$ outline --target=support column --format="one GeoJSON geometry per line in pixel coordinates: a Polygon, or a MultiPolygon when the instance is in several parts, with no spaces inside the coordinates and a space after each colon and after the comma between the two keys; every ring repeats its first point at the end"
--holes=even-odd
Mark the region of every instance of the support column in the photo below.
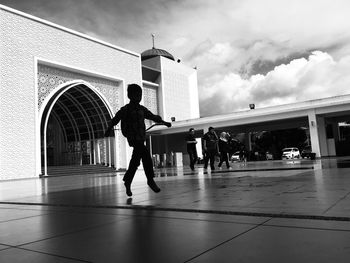
{"type": "Polygon", "coordinates": [[[115,134],[114,139],[114,166],[115,170],[118,170],[119,168],[118,159],[118,155],[117,157],[119,149],[118,144],[119,141],[117,129],[115,127],[114,129],[114,136],[115,134]]]}
{"type": "Polygon", "coordinates": [[[111,143],[111,137],[108,137],[108,159],[109,167],[112,167],[112,158],[111,143]]]}
{"type": "Polygon", "coordinates": [[[93,142],[93,150],[94,154],[93,163],[95,166],[97,163],[97,145],[96,140],[91,141],[93,142]]]}
{"type": "Polygon", "coordinates": [[[317,121],[317,125],[319,137],[320,151],[320,156],[329,156],[329,153],[327,141],[326,128],[325,119],[324,117],[316,116],[317,121]]]}
{"type": "Polygon", "coordinates": [[[327,147],[326,142],[325,125],[324,118],[322,117],[317,117],[315,111],[316,110],[310,110],[308,113],[309,128],[312,151],[316,154],[316,157],[320,157],[323,155],[327,155],[327,147]]]}
{"type": "Polygon", "coordinates": [[[247,145],[248,147],[247,148],[250,153],[252,150],[252,143],[251,139],[252,133],[250,132],[245,133],[247,134],[247,145]]]}
{"type": "Polygon", "coordinates": [[[96,159],[96,163],[99,164],[101,163],[101,153],[99,140],[96,140],[96,146],[97,146],[96,148],[97,152],[96,159]]]}
{"type": "Polygon", "coordinates": [[[107,139],[105,138],[103,139],[104,149],[104,165],[107,166],[107,155],[108,151],[107,146],[108,148],[107,139]]]}

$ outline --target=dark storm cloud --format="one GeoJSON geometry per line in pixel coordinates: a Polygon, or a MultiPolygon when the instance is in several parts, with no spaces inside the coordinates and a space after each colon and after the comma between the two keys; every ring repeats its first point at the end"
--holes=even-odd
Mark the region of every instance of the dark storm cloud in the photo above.
{"type": "Polygon", "coordinates": [[[280,57],[274,60],[267,60],[259,59],[252,61],[250,61],[240,69],[240,73],[244,76],[250,77],[250,76],[258,74],[266,75],[268,72],[273,71],[273,69],[277,66],[284,64],[288,64],[292,61],[296,59],[309,57],[312,51],[306,51],[304,52],[298,52],[287,55],[289,56],[280,57]]]}

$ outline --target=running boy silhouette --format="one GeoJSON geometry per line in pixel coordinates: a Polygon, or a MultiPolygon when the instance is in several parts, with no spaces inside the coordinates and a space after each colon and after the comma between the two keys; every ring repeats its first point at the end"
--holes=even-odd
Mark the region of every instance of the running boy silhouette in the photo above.
{"type": "Polygon", "coordinates": [[[152,113],[145,107],[139,104],[142,98],[142,88],[136,84],[130,84],[128,87],[127,92],[130,102],[121,108],[112,119],[105,133],[105,137],[109,136],[112,130],[113,126],[117,125],[121,120],[121,127],[122,133],[127,139],[130,146],[133,147],[133,151],[129,166],[123,178],[124,184],[126,188],[126,193],[128,196],[132,196],[131,188],[131,184],[137,169],[140,164],[140,160],[142,160],[148,186],[156,193],[160,192],[160,189],[154,181],[154,173],[151,155],[145,145],[146,133],[144,120],[147,119],[151,120],[157,123],[162,123],[168,127],[171,127],[171,123],[163,121],[161,117],[152,113]]]}

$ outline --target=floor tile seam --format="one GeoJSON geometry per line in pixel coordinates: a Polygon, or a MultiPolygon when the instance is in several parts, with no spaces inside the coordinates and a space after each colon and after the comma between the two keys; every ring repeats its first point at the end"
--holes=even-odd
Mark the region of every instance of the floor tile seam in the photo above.
{"type": "Polygon", "coordinates": [[[212,247],[185,261],[183,262],[185,263],[190,262],[195,259],[198,258],[203,255],[209,252],[214,250],[219,247],[223,245],[248,233],[270,221],[273,218],[268,218],[268,219],[261,223],[256,225],[255,226],[240,233],[216,245],[212,247]]]}
{"type": "Polygon", "coordinates": [[[334,207],[338,204],[343,200],[347,198],[350,194],[350,192],[348,192],[348,193],[339,199],[332,205],[323,212],[322,214],[325,214],[334,207]]]}
{"type": "MultiPolygon", "coordinates": [[[[132,217],[146,217],[167,219],[182,220],[194,221],[211,222],[216,223],[214,222],[221,223],[231,223],[235,224],[252,225],[256,225],[256,223],[249,223],[234,221],[219,220],[205,219],[198,219],[182,217],[166,216],[154,216],[140,215],[120,214],[111,212],[111,213],[102,212],[82,211],[61,210],[59,211],[53,211],[53,213],[78,214],[93,214],[104,215],[108,216],[113,215],[124,217],[123,219],[128,220],[132,217]]],[[[95,208],[98,209],[102,209],[100,208],[95,208]]],[[[84,209],[83,206],[82,209],[84,209]]],[[[43,214],[46,215],[48,214],[43,214]]],[[[17,219],[20,220],[22,219],[17,219]]],[[[3,221],[6,222],[8,221],[3,221]]]]}
{"type": "MultiPolygon", "coordinates": [[[[12,222],[17,221],[23,220],[31,218],[39,217],[44,216],[51,214],[50,211],[49,213],[45,213],[37,215],[29,216],[18,218],[11,219],[3,221],[0,221],[0,224],[12,222]]],[[[33,209],[32,211],[34,211],[33,209]]]]}
{"type": "Polygon", "coordinates": [[[129,216],[128,218],[122,218],[117,220],[113,220],[113,221],[107,223],[97,224],[91,226],[76,230],[72,231],[68,231],[60,234],[54,235],[40,239],[33,241],[28,242],[14,246],[12,245],[14,247],[18,248],[27,249],[22,247],[25,246],[36,243],[58,238],[70,235],[75,234],[82,232],[87,231],[98,228],[108,226],[106,225],[111,225],[116,223],[122,221],[130,220],[129,216]]]}
{"type": "Polygon", "coordinates": [[[53,256],[55,257],[67,259],[79,262],[92,263],[91,261],[88,261],[81,259],[70,257],[65,256],[52,253],[45,252],[38,250],[31,249],[20,247],[22,246],[11,246],[11,247],[7,249],[9,249],[13,248],[21,250],[30,251],[28,252],[33,252],[45,255],[53,256]]]}
{"type": "Polygon", "coordinates": [[[271,227],[282,228],[298,229],[309,230],[329,231],[336,232],[350,232],[350,226],[349,224],[349,229],[345,229],[329,228],[315,227],[297,226],[288,225],[270,224],[264,224],[263,226],[271,227]]]}
{"type": "Polygon", "coordinates": [[[24,207],[24,205],[9,204],[9,206],[7,207],[0,207],[0,211],[3,210],[11,210],[15,211],[17,210],[21,211],[24,210],[33,211],[37,211],[37,209],[32,208],[28,208],[24,207]],[[13,207],[15,206],[20,206],[18,207],[13,207]]]}
{"type": "Polygon", "coordinates": [[[259,224],[261,223],[255,223],[243,222],[224,220],[205,219],[192,218],[184,217],[166,216],[159,216],[155,215],[150,216],[146,215],[134,215],[131,217],[148,218],[164,219],[175,220],[192,221],[199,222],[203,222],[218,223],[231,224],[250,225],[254,225],[254,226],[259,224]]]}
{"type": "MultiPolygon", "coordinates": [[[[241,169],[223,170],[216,170],[208,172],[209,171],[203,171],[203,174],[218,173],[228,173],[245,172],[264,171],[280,171],[299,170],[314,170],[314,166],[310,166],[308,167],[288,167],[270,168],[259,168],[241,169]]],[[[184,172],[184,175],[190,175],[193,173],[189,173],[185,174],[184,172]]]]}
{"type": "Polygon", "coordinates": [[[182,208],[151,206],[147,205],[143,206],[137,205],[98,205],[66,204],[60,204],[38,203],[20,203],[23,205],[35,205],[59,207],[67,207],[76,208],[74,207],[83,208],[95,208],[118,209],[141,210],[163,211],[182,212],[194,213],[213,214],[235,215],[240,216],[264,217],[281,218],[307,219],[313,220],[334,221],[350,221],[350,217],[342,216],[326,216],[322,215],[300,214],[276,213],[257,212],[239,211],[217,210],[208,209],[182,208]]]}
{"type": "Polygon", "coordinates": [[[0,255],[2,251],[7,250],[12,248],[12,246],[10,245],[5,244],[1,243],[0,244],[1,245],[5,246],[5,248],[0,249],[0,255]]]}

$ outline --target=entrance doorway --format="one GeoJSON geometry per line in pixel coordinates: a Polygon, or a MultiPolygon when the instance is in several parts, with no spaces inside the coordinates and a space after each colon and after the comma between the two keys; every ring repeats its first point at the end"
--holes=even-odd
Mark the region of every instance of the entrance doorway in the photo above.
{"type": "Polygon", "coordinates": [[[47,176],[50,167],[65,166],[70,166],[98,164],[111,167],[115,167],[115,144],[114,137],[108,138],[104,138],[104,133],[111,119],[112,113],[108,106],[98,93],[88,86],[83,84],[74,84],[63,88],[52,97],[44,110],[41,121],[41,152],[42,174],[47,176]]]}

